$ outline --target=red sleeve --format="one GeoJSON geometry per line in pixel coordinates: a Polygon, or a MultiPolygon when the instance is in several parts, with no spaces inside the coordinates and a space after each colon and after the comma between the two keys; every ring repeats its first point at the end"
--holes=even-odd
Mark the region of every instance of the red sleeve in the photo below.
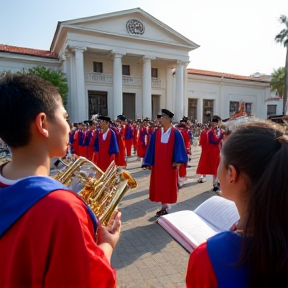
{"type": "Polygon", "coordinates": [[[210,261],[206,245],[206,242],[199,246],[191,253],[188,265],[186,277],[186,282],[187,288],[213,288],[218,286],[216,277],[210,261]]]}
{"type": "MultiPolygon", "coordinates": [[[[62,219],[58,220],[57,225],[52,232],[53,239],[49,265],[45,280],[45,287],[62,287],[71,285],[77,287],[116,287],[116,272],[110,265],[103,251],[99,248],[95,242],[94,228],[84,203],[79,199],[73,195],[70,198],[67,194],[69,198],[69,205],[61,205],[62,219]]],[[[69,193],[59,191],[61,195],[69,193]]],[[[56,196],[54,191],[51,195],[56,196]]]]}
{"type": "Polygon", "coordinates": [[[104,253],[96,244],[92,220],[83,201],[78,198],[74,193],[61,190],[57,190],[44,197],[31,207],[0,239],[0,253],[1,257],[0,266],[0,271],[1,287],[29,287],[33,288],[40,287],[46,288],[65,287],[78,287],[85,288],[87,287],[116,288],[116,272],[111,266],[104,253]]]}

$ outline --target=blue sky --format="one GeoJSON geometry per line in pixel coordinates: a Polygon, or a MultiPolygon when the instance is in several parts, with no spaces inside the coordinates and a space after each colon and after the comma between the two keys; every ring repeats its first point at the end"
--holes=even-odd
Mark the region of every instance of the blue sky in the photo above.
{"type": "Polygon", "coordinates": [[[48,50],[50,46],[58,21],[62,21],[139,7],[199,45],[201,47],[190,53],[190,63],[188,67],[248,76],[256,72],[271,74],[273,70],[285,65],[285,57],[286,53],[284,47],[274,41],[275,35],[285,27],[280,25],[278,20],[281,14],[288,15],[288,0],[282,0],[153,0],[65,0],[0,0],[0,43],[9,45],[48,50]]]}

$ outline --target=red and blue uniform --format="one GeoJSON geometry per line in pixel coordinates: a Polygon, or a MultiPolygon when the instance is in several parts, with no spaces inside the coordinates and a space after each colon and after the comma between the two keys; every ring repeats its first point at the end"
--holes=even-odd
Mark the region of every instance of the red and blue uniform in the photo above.
{"type": "Polygon", "coordinates": [[[239,264],[239,258],[242,242],[242,237],[237,233],[230,231],[226,231],[215,235],[199,246],[191,253],[187,269],[186,282],[187,288],[232,288],[248,288],[248,280],[250,269],[244,265],[239,264]]]}
{"type": "Polygon", "coordinates": [[[169,143],[161,143],[161,137],[162,129],[155,130],[151,137],[147,151],[142,164],[143,167],[147,166],[151,166],[151,172],[149,192],[149,199],[154,202],[171,203],[177,203],[177,195],[178,189],[177,185],[178,181],[178,169],[176,169],[171,165],[174,163],[186,163],[188,159],[183,139],[180,132],[172,126],[168,142],[169,143]]]}
{"type": "Polygon", "coordinates": [[[78,195],[70,191],[59,182],[47,177],[33,176],[22,179],[10,186],[1,185],[0,192],[0,253],[1,257],[0,266],[0,287],[31,287],[35,288],[42,287],[52,288],[59,287],[116,287],[116,272],[111,266],[104,253],[97,245],[95,241],[95,232],[97,228],[97,222],[95,216],[78,195]]]}
{"type": "Polygon", "coordinates": [[[125,142],[126,152],[127,156],[131,156],[131,152],[133,141],[133,131],[131,126],[129,123],[125,125],[124,134],[124,138],[125,142]]]}
{"type": "Polygon", "coordinates": [[[119,153],[119,147],[118,149],[117,139],[114,131],[110,129],[108,129],[106,138],[104,141],[103,136],[103,132],[99,132],[95,140],[94,145],[94,150],[96,154],[97,155],[93,158],[96,160],[95,163],[104,173],[108,167],[113,160],[115,160],[115,154],[119,153]]]}

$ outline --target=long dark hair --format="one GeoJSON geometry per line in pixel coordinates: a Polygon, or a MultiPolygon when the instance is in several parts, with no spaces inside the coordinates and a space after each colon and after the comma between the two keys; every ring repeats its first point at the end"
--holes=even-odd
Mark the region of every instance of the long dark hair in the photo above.
{"type": "Polygon", "coordinates": [[[264,122],[258,122],[247,123],[240,127],[229,136],[224,144],[221,152],[224,157],[224,162],[226,166],[233,165],[239,173],[244,173],[250,179],[247,190],[249,202],[247,212],[247,218],[244,224],[242,249],[240,255],[240,263],[247,265],[251,268],[251,273],[249,283],[249,287],[287,287],[288,279],[288,170],[288,136],[284,134],[282,127],[274,123],[264,122]]]}

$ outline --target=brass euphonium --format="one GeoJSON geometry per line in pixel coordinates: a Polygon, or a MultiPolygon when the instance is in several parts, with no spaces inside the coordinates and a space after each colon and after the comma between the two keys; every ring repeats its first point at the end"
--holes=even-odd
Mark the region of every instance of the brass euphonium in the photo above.
{"type": "Polygon", "coordinates": [[[105,172],[104,172],[92,162],[83,157],[79,157],[75,162],[69,163],[59,159],[65,167],[54,178],[78,194],[89,206],[101,223],[106,226],[109,225],[110,220],[114,215],[119,203],[125,194],[129,189],[133,189],[137,187],[137,183],[128,172],[115,165],[113,160],[105,172]]]}

